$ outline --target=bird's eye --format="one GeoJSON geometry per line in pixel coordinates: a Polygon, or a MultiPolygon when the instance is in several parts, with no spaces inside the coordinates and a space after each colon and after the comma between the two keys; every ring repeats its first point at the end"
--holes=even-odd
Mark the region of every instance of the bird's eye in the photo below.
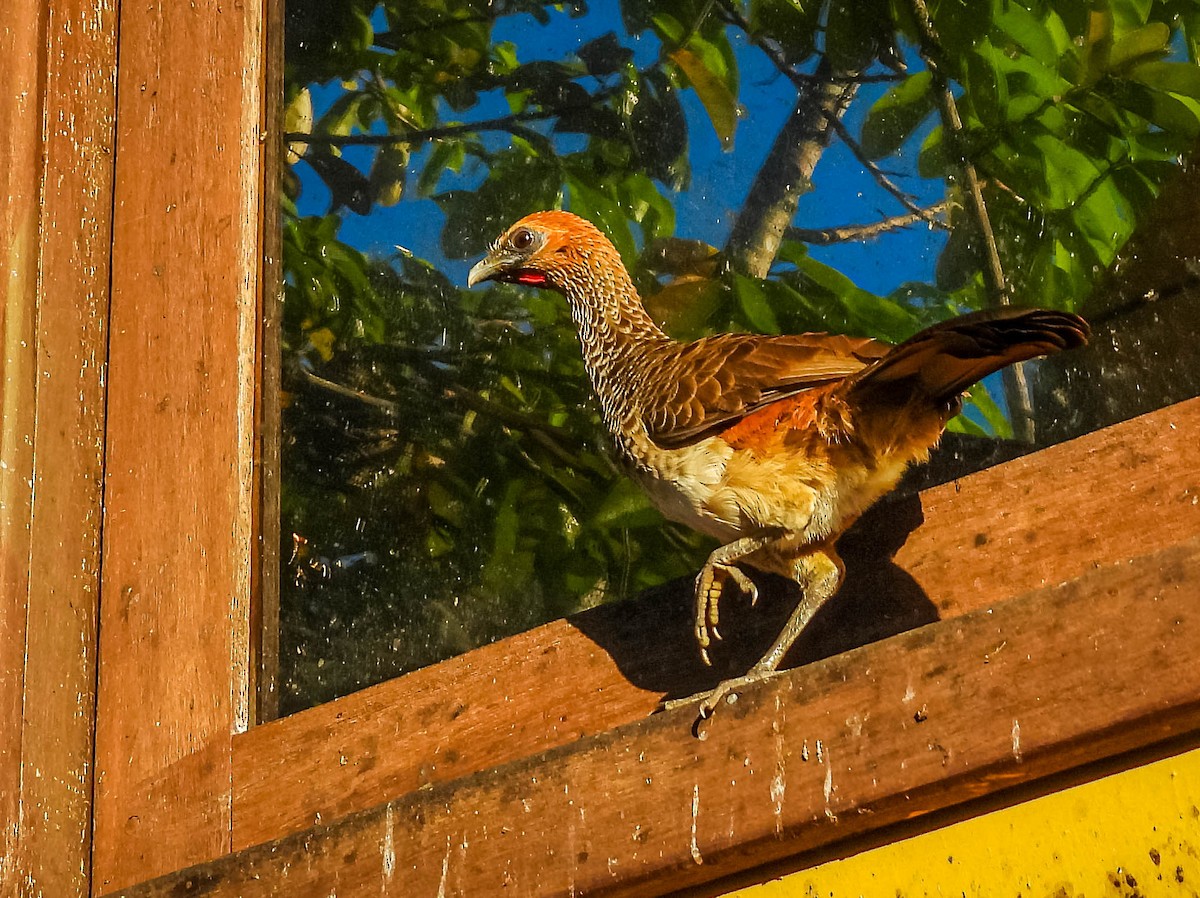
{"type": "Polygon", "coordinates": [[[528,250],[534,241],[533,233],[527,228],[519,228],[511,234],[510,242],[513,248],[519,251],[528,250]]]}

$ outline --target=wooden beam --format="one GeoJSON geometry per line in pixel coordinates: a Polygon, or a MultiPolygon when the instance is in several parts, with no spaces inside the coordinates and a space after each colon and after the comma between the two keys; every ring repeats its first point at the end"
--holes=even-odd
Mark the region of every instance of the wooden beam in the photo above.
{"type": "Polygon", "coordinates": [[[104,365],[106,359],[116,71],[116,3],[91,0],[55,0],[49,4],[46,34],[44,165],[39,236],[36,427],[26,662],[21,799],[23,805],[20,862],[28,894],[83,896],[90,894],[96,648],[99,593],[101,496],[105,409],[104,365]]]}
{"type": "Polygon", "coordinates": [[[35,424],[37,243],[41,171],[40,121],[44,86],[40,80],[45,12],[41,0],[16,0],[6,14],[6,26],[0,29],[0,57],[5,60],[6,73],[0,91],[0,210],[0,490],[0,840],[0,891],[8,891],[18,874],[16,860],[21,818],[21,756],[25,650],[31,544],[33,441],[35,424]]]}
{"type": "MultiPolygon", "coordinates": [[[[790,592],[766,597],[755,610],[732,601],[721,618],[726,637],[715,657],[726,666],[713,672],[699,664],[691,634],[689,583],[683,583],[633,602],[598,607],[237,736],[234,743],[234,848],[241,848],[349,814],[390,798],[546,750],[647,716],[663,696],[688,695],[756,659],[790,609],[790,592]]],[[[1199,399],[1160,411],[881,507],[842,541],[850,579],[828,612],[818,618],[792,654],[793,662],[812,661],[940,619],[950,619],[1032,589],[1077,577],[1098,565],[1156,551],[1200,532],[1200,407],[1199,399]]]]}
{"type": "Polygon", "coordinates": [[[1200,538],[1184,544],[1093,568],[1078,578],[794,670],[745,690],[736,705],[721,707],[699,740],[690,736],[691,709],[661,714],[457,781],[423,789],[355,815],[124,891],[125,898],[157,898],[194,892],[216,897],[303,894],[574,896],[648,896],[699,884],[791,856],[832,846],[846,839],[1200,728],[1200,668],[1192,658],[1200,637],[1200,538]]]}
{"type": "Polygon", "coordinates": [[[84,0],[33,0],[10,10],[10,27],[0,33],[0,48],[10,67],[0,99],[0,196],[0,258],[6,259],[0,397],[0,645],[0,894],[89,895],[96,611],[98,598],[100,491],[103,450],[104,394],[115,70],[114,4],[84,0]]]}
{"type": "Polygon", "coordinates": [[[251,559],[255,551],[252,473],[261,256],[263,3],[248,0],[236,3],[121,4],[108,422],[96,754],[97,777],[94,879],[97,890],[112,889],[228,850],[230,845],[230,739],[247,726],[252,704],[250,613],[251,559]]]}

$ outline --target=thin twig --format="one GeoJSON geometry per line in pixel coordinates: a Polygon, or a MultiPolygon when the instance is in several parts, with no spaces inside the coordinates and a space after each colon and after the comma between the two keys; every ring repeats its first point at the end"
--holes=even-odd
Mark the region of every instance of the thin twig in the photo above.
{"type": "Polygon", "coordinates": [[[334,382],[321,377],[301,366],[300,371],[303,377],[311,384],[333,394],[352,399],[380,409],[390,415],[395,416],[398,412],[399,407],[396,402],[369,394],[334,382]]]}
{"type": "Polygon", "coordinates": [[[984,277],[994,305],[1009,305],[1008,288],[990,220],[982,192],[982,186],[973,162],[967,157],[962,140],[964,128],[954,96],[939,64],[940,42],[924,0],[910,0],[920,35],[919,51],[931,75],[941,108],[946,144],[962,173],[973,215],[979,228],[985,256],[984,277]]]}
{"type": "Polygon", "coordinates": [[[857,160],[882,188],[890,194],[911,213],[933,223],[934,219],[925,217],[923,208],[916,203],[913,197],[898,186],[873,162],[839,119],[829,117],[830,125],[857,160]]]}
{"type": "Polygon", "coordinates": [[[519,129],[523,122],[549,119],[566,111],[584,107],[572,107],[571,109],[552,112],[522,112],[476,122],[460,123],[398,133],[337,135],[296,132],[288,132],[283,135],[284,143],[303,142],[311,145],[332,146],[379,146],[400,143],[419,144],[427,141],[491,130],[513,131],[519,129]]]}
{"type": "Polygon", "coordinates": [[[948,205],[947,201],[942,201],[915,213],[893,216],[873,223],[816,229],[793,227],[789,228],[786,233],[787,238],[817,245],[826,245],[853,240],[863,240],[872,238],[889,231],[910,226],[919,223],[927,223],[943,229],[947,228],[946,224],[936,216],[944,212],[948,205]]]}
{"type": "MultiPolygon", "coordinates": [[[[448,396],[460,402],[469,409],[497,421],[502,426],[528,433],[534,441],[561,463],[576,470],[588,474],[592,474],[569,449],[562,445],[561,434],[552,426],[537,418],[492,401],[478,393],[460,385],[448,383],[448,379],[437,375],[434,379],[444,381],[442,386],[448,396]]],[[[303,367],[300,371],[307,382],[327,392],[377,408],[394,417],[399,415],[400,406],[397,402],[354,389],[324,378],[303,367]]]]}
{"type": "MultiPolygon", "coordinates": [[[[402,39],[442,29],[472,24],[479,24],[493,22],[503,16],[526,11],[525,5],[520,9],[508,9],[489,4],[487,11],[479,14],[463,16],[443,16],[422,24],[398,31],[379,32],[374,35],[373,41],[374,45],[393,50],[398,50],[402,39]]],[[[542,6],[559,6],[559,0],[543,0],[542,6]]]]}
{"type": "MultiPolygon", "coordinates": [[[[1010,304],[1011,299],[998,248],[976,168],[966,153],[962,136],[964,128],[954,96],[939,63],[941,45],[925,0],[909,0],[919,34],[919,51],[930,73],[940,105],[945,144],[961,172],[969,202],[969,209],[979,233],[984,260],[983,275],[992,305],[1002,307],[1010,304]]],[[[1003,369],[1002,380],[1012,418],[1014,436],[1026,443],[1034,444],[1036,433],[1030,390],[1024,365],[1018,364],[1003,369]]]]}
{"type": "MultiPolygon", "coordinates": [[[[727,0],[723,0],[723,7],[729,20],[746,32],[755,45],[760,48],[780,73],[789,79],[799,89],[803,90],[818,81],[825,83],[866,83],[871,80],[879,80],[860,75],[844,76],[836,72],[814,75],[797,72],[779,47],[773,42],[753,33],[748,20],[727,0]]],[[[895,184],[867,155],[842,122],[838,115],[823,110],[826,121],[859,162],[878,184],[912,214],[923,217],[923,210],[910,195],[895,184]]],[[[895,75],[883,76],[882,80],[897,80],[895,75]]],[[[926,218],[925,220],[935,223],[936,219],[926,218]]]]}

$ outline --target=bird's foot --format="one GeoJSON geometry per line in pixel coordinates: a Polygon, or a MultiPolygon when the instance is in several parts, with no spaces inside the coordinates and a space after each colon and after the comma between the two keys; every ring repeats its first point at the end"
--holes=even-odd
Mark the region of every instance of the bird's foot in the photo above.
{"type": "Polygon", "coordinates": [[[695,635],[703,662],[711,667],[708,649],[714,641],[722,639],[718,630],[719,618],[719,602],[726,582],[731,581],[745,594],[749,596],[752,607],[757,603],[758,589],[751,579],[734,565],[710,562],[703,567],[696,579],[695,635]]]}
{"type": "Polygon", "coordinates": [[[698,702],[697,716],[692,728],[693,734],[702,739],[705,738],[703,727],[706,721],[710,720],[721,703],[732,704],[737,701],[739,691],[752,684],[777,676],[781,672],[774,670],[753,668],[747,674],[721,681],[713,689],[694,694],[685,698],[673,699],[661,702],[657,710],[668,711],[698,702]]]}

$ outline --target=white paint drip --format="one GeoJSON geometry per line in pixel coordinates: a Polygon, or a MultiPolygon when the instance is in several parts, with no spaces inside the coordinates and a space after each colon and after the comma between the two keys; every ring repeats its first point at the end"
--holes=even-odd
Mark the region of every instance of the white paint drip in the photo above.
{"type": "Polygon", "coordinates": [[[777,761],[775,774],[771,781],[770,794],[774,807],[776,835],[782,835],[782,817],[783,803],[786,791],[786,784],[784,776],[784,769],[782,761],[777,761]]]}
{"type": "Polygon", "coordinates": [[[825,766],[825,775],[823,787],[823,793],[825,804],[825,813],[828,819],[837,823],[837,816],[830,806],[831,799],[834,789],[832,775],[832,770],[830,754],[827,748],[819,755],[825,766]]]}
{"type": "Polygon", "coordinates": [[[1012,752],[1014,759],[1018,762],[1023,762],[1023,756],[1020,742],[1021,736],[1019,721],[1014,718],[1011,732],[1012,748],[1012,752]]]}
{"type": "MultiPolygon", "coordinates": [[[[776,757],[775,762],[775,771],[770,786],[770,797],[773,804],[775,819],[775,830],[777,836],[782,836],[782,819],[783,803],[786,791],[785,769],[786,753],[785,741],[781,725],[777,731],[775,738],[776,757]]],[[[779,711],[779,701],[777,697],[777,711],[779,711]]]]}
{"type": "Polygon", "coordinates": [[[451,839],[449,835],[447,837],[446,850],[443,858],[441,875],[437,894],[437,898],[446,898],[446,888],[451,849],[451,839]]]}
{"type": "Polygon", "coordinates": [[[703,863],[703,858],[698,845],[697,830],[698,824],[699,802],[699,788],[698,783],[694,785],[691,809],[691,838],[690,851],[692,859],[699,865],[703,863]]]}
{"type": "Polygon", "coordinates": [[[381,847],[382,859],[382,868],[384,881],[390,881],[394,873],[395,863],[393,806],[389,804],[386,808],[385,815],[385,832],[381,847]]]}

